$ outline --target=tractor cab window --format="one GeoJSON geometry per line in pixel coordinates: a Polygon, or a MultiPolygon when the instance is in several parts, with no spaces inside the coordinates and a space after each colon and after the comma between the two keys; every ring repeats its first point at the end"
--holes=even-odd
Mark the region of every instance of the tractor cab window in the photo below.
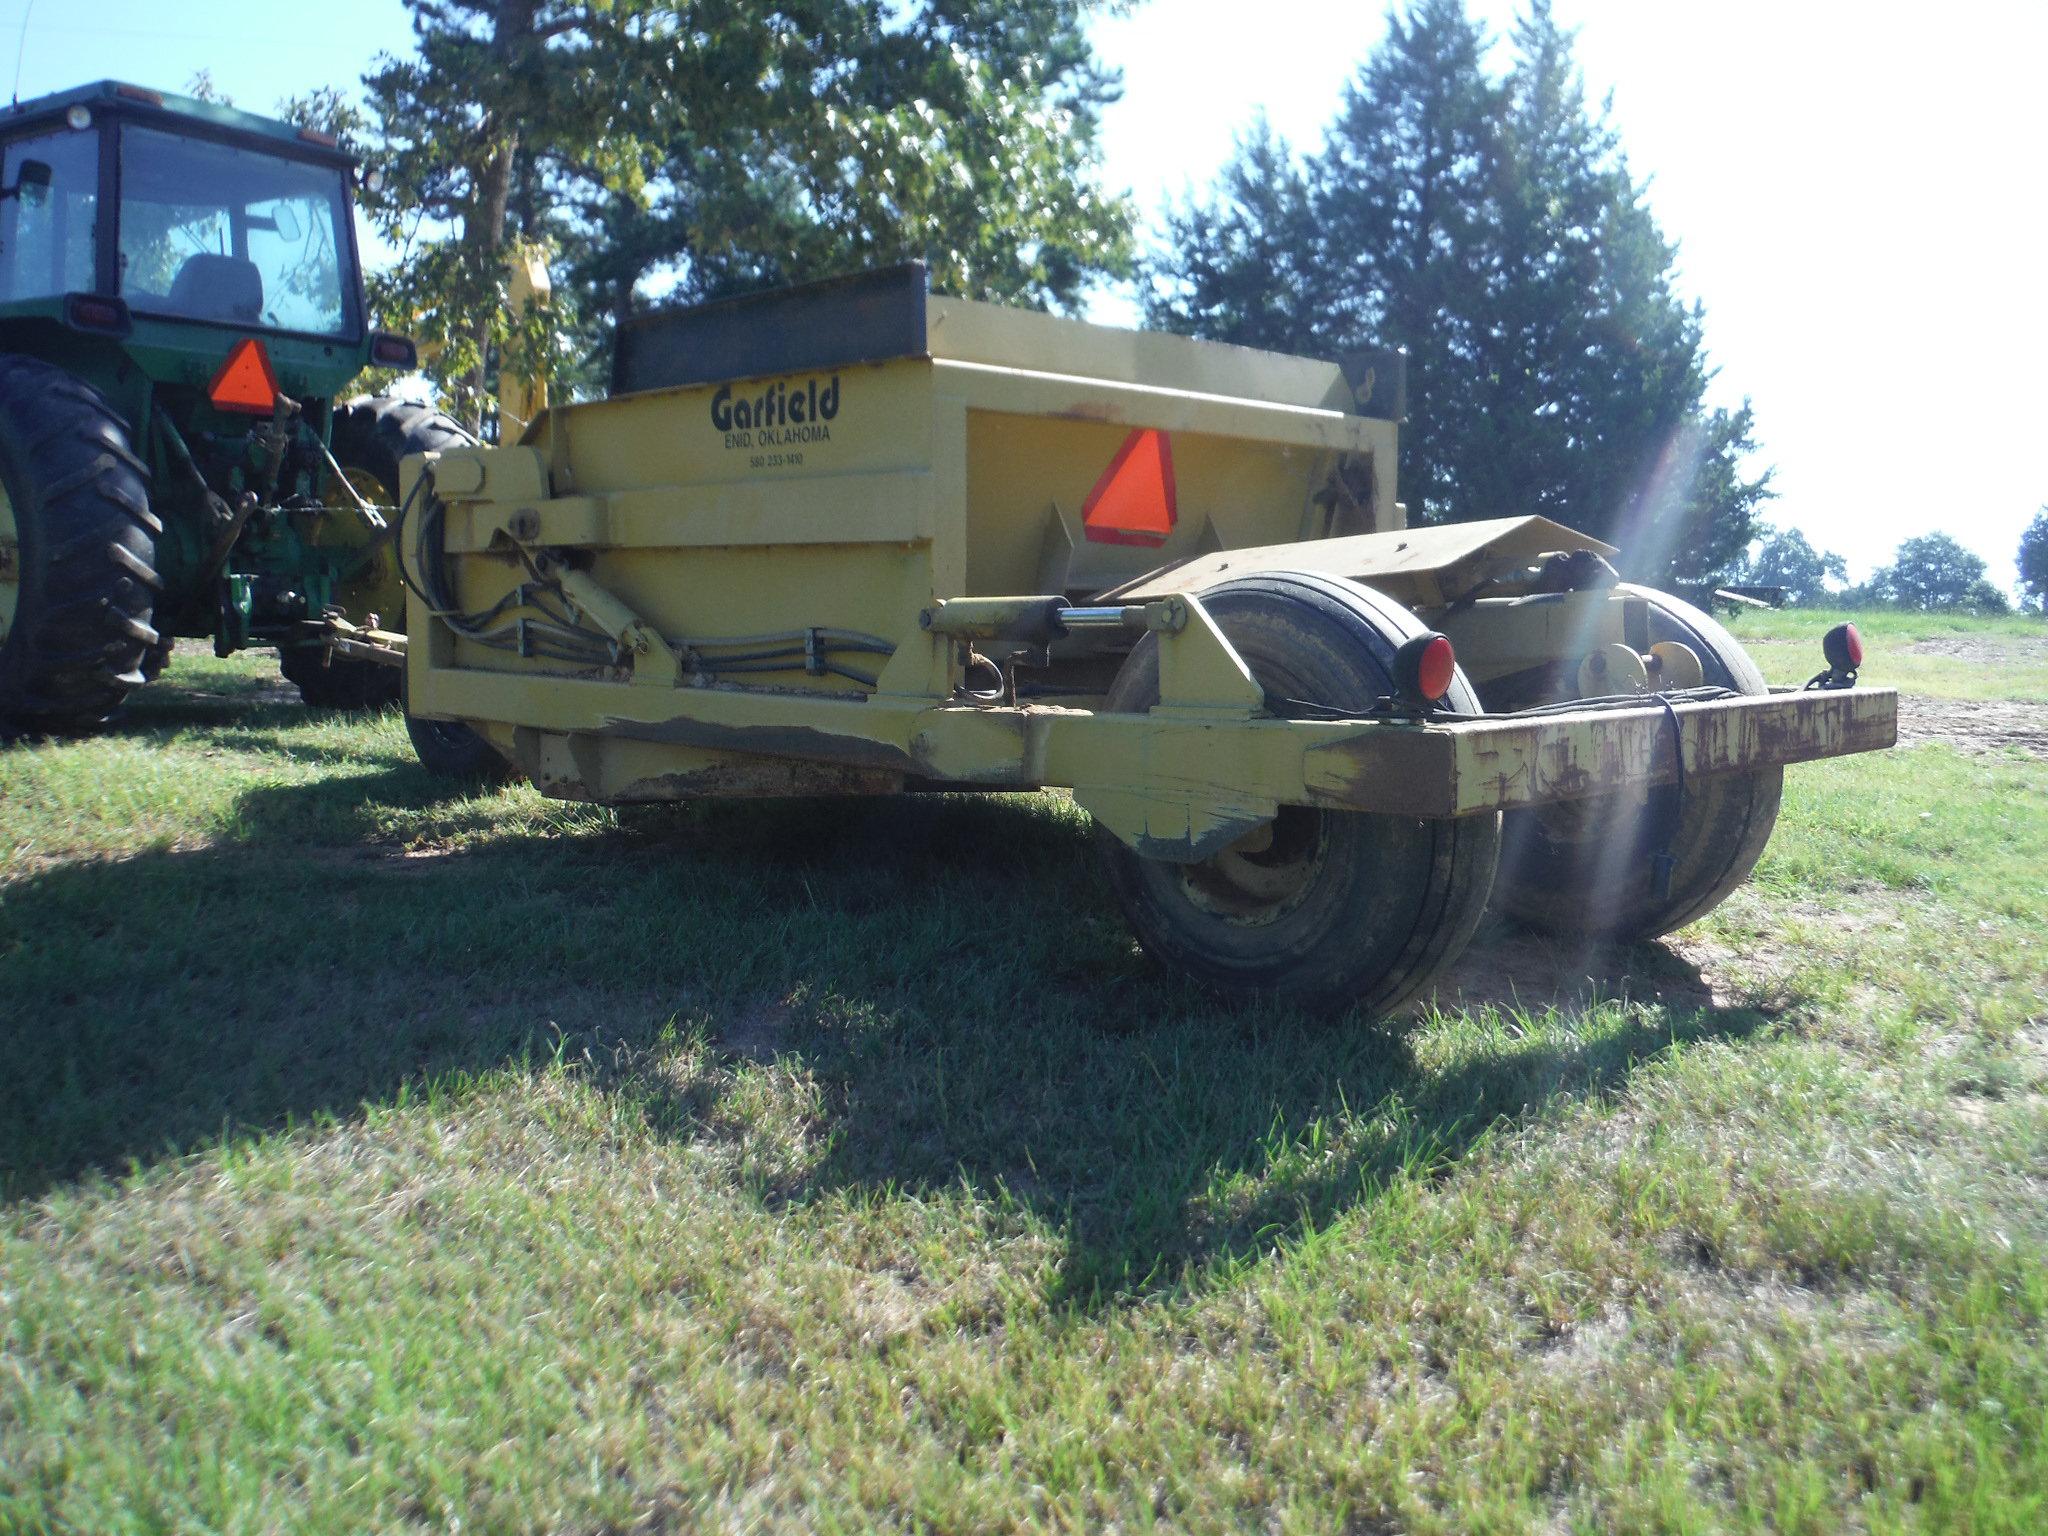
{"type": "Polygon", "coordinates": [[[65,129],[8,141],[0,158],[0,284],[0,302],[94,290],[95,221],[98,203],[98,132],[65,129]],[[24,165],[33,168],[25,179],[24,165]]]}
{"type": "Polygon", "coordinates": [[[356,334],[355,277],[348,234],[349,201],[342,171],[243,147],[131,126],[121,133],[119,262],[121,294],[137,314],[163,315],[235,326],[341,337],[356,334]]]}

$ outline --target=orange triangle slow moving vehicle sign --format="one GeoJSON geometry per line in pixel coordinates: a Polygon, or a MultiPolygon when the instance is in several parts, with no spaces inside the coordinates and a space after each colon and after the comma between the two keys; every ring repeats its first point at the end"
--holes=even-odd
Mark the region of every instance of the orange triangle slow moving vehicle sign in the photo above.
{"type": "Polygon", "coordinates": [[[1164,543],[1177,523],[1177,499],[1170,441],[1165,431],[1143,429],[1131,432],[1083,504],[1082,519],[1086,538],[1093,542],[1155,547],[1164,543]]]}
{"type": "Polygon", "coordinates": [[[209,387],[209,399],[220,410],[267,415],[273,414],[280,393],[276,377],[266,351],[258,339],[246,338],[236,344],[209,387]]]}

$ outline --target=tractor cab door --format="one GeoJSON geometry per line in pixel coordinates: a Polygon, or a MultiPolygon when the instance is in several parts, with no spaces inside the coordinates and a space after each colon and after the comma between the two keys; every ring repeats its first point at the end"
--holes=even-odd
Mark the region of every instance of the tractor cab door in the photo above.
{"type": "Polygon", "coordinates": [[[95,253],[99,207],[99,132],[62,127],[7,140],[0,148],[0,303],[49,298],[96,289],[95,253]]]}

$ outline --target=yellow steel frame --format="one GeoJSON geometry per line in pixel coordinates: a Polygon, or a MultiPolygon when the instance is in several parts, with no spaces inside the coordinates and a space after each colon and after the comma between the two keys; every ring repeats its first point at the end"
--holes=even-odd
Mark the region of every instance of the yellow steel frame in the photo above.
{"type": "MultiPolygon", "coordinates": [[[[709,386],[678,389],[546,411],[516,446],[452,451],[431,462],[438,538],[465,609],[483,611],[539,572],[576,617],[617,643],[617,666],[572,670],[463,639],[419,603],[409,604],[409,706],[420,715],[472,723],[549,794],[609,801],[796,792],[884,792],[917,783],[1022,789],[1059,785],[1124,841],[1162,859],[1199,860],[1294,804],[1448,818],[1627,789],[1687,776],[1734,772],[1888,746],[1896,737],[1895,695],[1866,689],[1472,721],[1274,719],[1244,662],[1204,608],[1199,589],[1254,569],[1303,568],[1374,581],[1418,608],[1456,608],[1460,651],[1476,677],[1566,658],[1623,638],[1609,593],[1506,606],[1466,598],[1551,550],[1612,551],[1537,517],[1479,527],[1409,530],[1393,496],[1394,424],[1352,414],[1341,372],[1329,365],[933,300],[933,355],[842,368],[829,379],[835,429],[786,454],[714,430],[718,398],[709,386]],[[1134,607],[1124,650],[1147,628],[1159,637],[1161,700],[1148,713],[972,700],[959,691],[973,637],[996,634],[1006,612],[1096,591],[1134,607]],[[1125,550],[1080,539],[1079,504],[1098,468],[1134,427],[1169,431],[1185,471],[1184,520],[1159,550],[1125,550]],[[875,688],[834,675],[738,687],[692,657],[709,636],[829,626],[894,641],[875,688]],[[1340,506],[1326,493],[1347,465],[1340,506]]],[[[417,570],[423,516],[413,516],[405,556],[417,570]]],[[[772,394],[816,385],[799,379],[747,384],[772,394]]],[[[429,461],[406,466],[408,496],[429,461]]]]}

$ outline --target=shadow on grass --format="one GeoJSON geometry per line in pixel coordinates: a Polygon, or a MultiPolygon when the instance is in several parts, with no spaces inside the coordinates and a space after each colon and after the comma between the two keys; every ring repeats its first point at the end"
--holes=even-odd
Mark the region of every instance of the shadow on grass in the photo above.
{"type": "Polygon", "coordinates": [[[225,737],[229,726],[261,750],[277,746],[277,740],[261,733],[290,731],[348,716],[348,711],[314,709],[303,703],[295,687],[276,673],[274,656],[268,672],[217,668],[208,660],[199,669],[177,668],[130,695],[110,718],[95,727],[63,731],[54,737],[38,729],[0,737],[0,746],[16,743],[31,745],[50,741],[135,739],[163,741],[189,731],[205,731],[225,737]]]}
{"type": "MultiPolygon", "coordinates": [[[[1094,872],[1080,816],[1052,797],[733,804],[640,811],[539,834],[417,768],[366,764],[364,772],[250,791],[239,808],[236,843],[47,869],[10,883],[0,904],[0,1036],[11,1067],[0,1087],[0,1190],[13,1200],[230,1134],[347,1116],[434,1083],[527,1064],[561,1046],[608,1064],[599,1085],[637,1098],[662,1134],[710,1136],[749,1065],[781,1058],[815,1082],[827,1115],[824,1157],[762,1176],[765,1197],[801,1200],[834,1190],[973,1188],[1040,1213],[1070,1236],[1061,1292],[1078,1301],[1172,1283],[1190,1268],[1244,1258],[1340,1216],[1399,1170],[1454,1160],[1484,1131],[1564,1096],[1602,1092],[1670,1043],[1753,1031],[1759,1015],[1710,1007],[1573,1015],[1585,1028],[1465,1017],[1406,1040],[1395,1028],[1219,1003],[1143,962],[1094,872]],[[481,834],[468,852],[419,856],[389,842],[391,820],[411,812],[481,834]],[[700,1033],[724,1065],[677,1092],[663,1064],[700,1033]]],[[[1679,964],[1655,948],[1622,957],[1621,968],[1679,964]]]]}

